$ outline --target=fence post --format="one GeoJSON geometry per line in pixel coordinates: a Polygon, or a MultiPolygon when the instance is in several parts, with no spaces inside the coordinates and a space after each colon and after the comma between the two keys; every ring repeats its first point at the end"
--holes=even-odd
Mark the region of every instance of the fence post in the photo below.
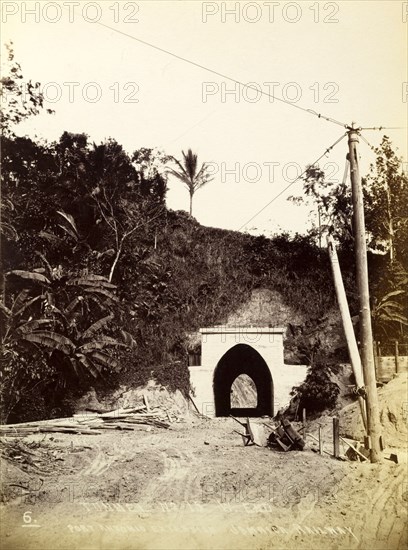
{"type": "Polygon", "coordinates": [[[382,379],[381,375],[382,373],[382,369],[381,350],[381,342],[379,341],[377,341],[377,372],[376,376],[377,380],[381,380],[382,379]]]}
{"type": "Polygon", "coordinates": [[[396,339],[395,344],[395,368],[397,374],[399,371],[399,353],[398,342],[396,339]]]}
{"type": "Polygon", "coordinates": [[[320,424],[318,430],[319,449],[319,454],[322,455],[323,453],[323,448],[322,433],[322,429],[320,424]]]}
{"type": "Polygon", "coordinates": [[[333,442],[334,456],[335,458],[339,458],[339,418],[335,417],[333,419],[333,442]]]}
{"type": "Polygon", "coordinates": [[[302,420],[303,434],[303,438],[306,443],[306,410],[307,409],[303,408],[302,413],[302,420]]]}

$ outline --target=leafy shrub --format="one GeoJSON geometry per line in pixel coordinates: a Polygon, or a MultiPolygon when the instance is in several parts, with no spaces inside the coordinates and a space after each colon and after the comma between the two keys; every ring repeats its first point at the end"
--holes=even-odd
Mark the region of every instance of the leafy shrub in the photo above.
{"type": "Polygon", "coordinates": [[[8,423],[21,422],[29,422],[47,419],[49,411],[49,407],[46,403],[43,395],[30,393],[24,396],[15,406],[7,419],[8,423]]]}
{"type": "Polygon", "coordinates": [[[330,369],[327,364],[322,361],[319,361],[310,367],[305,380],[301,385],[293,388],[291,395],[296,395],[299,401],[298,409],[301,410],[305,408],[308,413],[316,413],[321,412],[326,409],[331,409],[335,407],[340,391],[339,386],[331,380],[329,375],[330,369]]]}
{"type": "Polygon", "coordinates": [[[178,389],[185,395],[187,396],[190,390],[190,385],[189,372],[185,364],[180,361],[177,361],[172,363],[162,364],[159,369],[155,372],[155,378],[158,383],[166,387],[170,391],[174,391],[178,389]]]}

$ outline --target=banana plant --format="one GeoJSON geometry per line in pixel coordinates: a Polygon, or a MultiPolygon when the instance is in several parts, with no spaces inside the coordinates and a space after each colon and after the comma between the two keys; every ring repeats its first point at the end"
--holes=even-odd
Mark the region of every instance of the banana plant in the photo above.
{"type": "Polygon", "coordinates": [[[404,314],[404,308],[401,303],[396,300],[397,295],[401,297],[406,294],[406,291],[402,289],[398,289],[384,295],[374,306],[372,310],[372,316],[374,328],[378,336],[381,332],[385,337],[395,335],[395,329],[398,325],[401,332],[402,332],[402,326],[408,326],[408,319],[404,314]]]}
{"type": "Polygon", "coordinates": [[[107,316],[105,311],[119,301],[113,291],[117,288],[104,277],[92,274],[77,276],[65,273],[61,267],[52,267],[42,253],[36,252],[43,262],[43,267],[36,268],[31,271],[13,270],[6,274],[12,282],[17,280],[31,287],[21,291],[15,299],[10,309],[2,304],[2,313],[6,321],[4,325],[6,329],[3,335],[3,345],[15,346],[17,341],[44,350],[50,362],[63,366],[61,374],[62,378],[71,370],[79,379],[90,375],[96,378],[106,369],[116,369],[118,365],[111,349],[121,346],[129,347],[125,338],[123,342],[113,338],[108,334],[112,331],[107,326],[113,322],[114,315],[111,311],[107,316]]]}
{"type": "Polygon", "coordinates": [[[104,334],[95,335],[113,319],[113,315],[111,314],[100,319],[91,325],[74,340],[54,331],[43,330],[39,330],[29,333],[24,337],[27,341],[48,349],[52,353],[58,352],[58,358],[62,360],[62,364],[73,370],[78,378],[90,375],[97,379],[102,374],[103,368],[108,368],[112,370],[116,369],[118,365],[117,361],[106,349],[121,346],[127,347],[127,345],[104,334]]]}
{"type": "Polygon", "coordinates": [[[0,334],[3,351],[8,346],[19,341],[26,340],[26,337],[45,327],[49,327],[52,323],[52,319],[42,318],[33,319],[31,312],[33,305],[37,303],[41,300],[41,296],[31,297],[28,289],[23,289],[14,299],[10,308],[7,307],[0,301],[0,309],[1,329],[0,334]]]}

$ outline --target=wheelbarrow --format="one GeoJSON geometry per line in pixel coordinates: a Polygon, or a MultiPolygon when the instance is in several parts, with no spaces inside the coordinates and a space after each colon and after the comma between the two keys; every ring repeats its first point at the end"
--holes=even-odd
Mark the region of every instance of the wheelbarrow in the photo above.
{"type": "Polygon", "coordinates": [[[248,416],[247,418],[247,422],[244,423],[239,420],[231,415],[229,416],[233,419],[243,427],[246,433],[242,433],[237,430],[232,430],[236,433],[237,433],[242,437],[244,446],[247,446],[256,444],[254,440],[254,436],[249,420],[248,416]]]}
{"type": "Polygon", "coordinates": [[[305,446],[305,442],[298,432],[296,431],[288,420],[283,419],[280,426],[273,429],[268,439],[268,444],[271,446],[275,445],[279,446],[282,450],[286,452],[290,450],[302,450],[305,446]]]}

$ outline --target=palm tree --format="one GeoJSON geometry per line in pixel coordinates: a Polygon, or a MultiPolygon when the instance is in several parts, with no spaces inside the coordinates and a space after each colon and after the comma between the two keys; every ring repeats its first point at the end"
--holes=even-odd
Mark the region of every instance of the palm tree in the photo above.
{"type": "Polygon", "coordinates": [[[198,164],[197,155],[193,153],[191,149],[188,149],[187,155],[182,150],[183,159],[182,163],[172,156],[171,158],[176,164],[179,170],[169,169],[169,172],[183,182],[186,186],[189,192],[190,198],[190,215],[192,215],[192,206],[193,196],[195,192],[214,179],[210,177],[207,164],[203,163],[200,169],[198,171],[198,164]]]}

